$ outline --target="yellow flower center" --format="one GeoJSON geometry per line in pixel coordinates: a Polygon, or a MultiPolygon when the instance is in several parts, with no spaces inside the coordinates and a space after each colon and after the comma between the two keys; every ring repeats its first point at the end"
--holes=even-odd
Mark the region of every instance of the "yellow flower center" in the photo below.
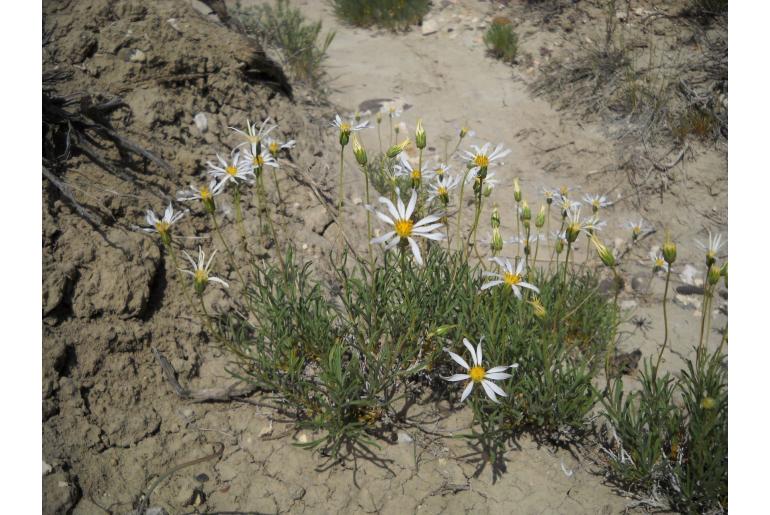
{"type": "Polygon", "coordinates": [[[439,177],[443,177],[446,172],[446,169],[442,167],[440,167],[436,169],[435,172],[439,177]]]}
{"type": "Polygon", "coordinates": [[[237,175],[237,171],[238,171],[236,167],[231,165],[232,166],[228,166],[225,170],[229,175],[234,177],[237,175]]]}
{"type": "Polygon", "coordinates": [[[632,230],[632,234],[635,236],[639,236],[641,232],[641,227],[639,226],[634,226],[632,230]]]}
{"type": "Polygon", "coordinates": [[[592,201],[592,206],[597,209],[600,208],[600,203],[598,199],[596,199],[592,201]]]}
{"type": "Polygon", "coordinates": [[[420,180],[421,178],[421,171],[418,169],[414,169],[411,173],[411,178],[414,180],[420,180]]]}
{"type": "Polygon", "coordinates": [[[155,225],[156,230],[162,235],[167,233],[168,229],[169,229],[170,225],[168,222],[162,221],[158,221],[155,225]]]}
{"type": "Polygon", "coordinates": [[[444,186],[439,186],[437,190],[438,194],[442,196],[447,195],[448,193],[448,191],[446,187],[444,186]]]}
{"type": "Polygon", "coordinates": [[[194,281],[199,284],[203,284],[207,283],[208,279],[208,277],[207,272],[203,269],[196,269],[194,275],[194,281]]]}
{"type": "Polygon", "coordinates": [[[488,155],[480,154],[475,156],[473,162],[475,166],[482,167],[488,167],[489,165],[489,159],[488,155]]]}
{"type": "Polygon", "coordinates": [[[659,268],[663,268],[665,266],[665,262],[663,258],[661,257],[657,257],[655,260],[655,266],[659,268]]]}
{"type": "Polygon", "coordinates": [[[280,148],[277,142],[271,142],[269,145],[269,152],[274,155],[278,153],[280,149],[280,148]]]}
{"type": "Polygon", "coordinates": [[[261,167],[264,163],[264,159],[261,154],[259,154],[253,157],[253,165],[259,167],[261,167]]]}
{"type": "Polygon", "coordinates": [[[340,123],[340,132],[344,134],[347,134],[351,132],[351,127],[349,123],[345,122],[344,121],[341,125],[340,123]]]}
{"type": "Polygon", "coordinates": [[[207,186],[203,186],[200,190],[200,194],[201,200],[207,200],[211,198],[212,198],[212,194],[210,190],[209,190],[207,186]]]}
{"type": "Polygon", "coordinates": [[[565,197],[568,195],[569,191],[568,187],[564,186],[562,186],[560,190],[561,195],[565,197]]]}
{"type": "Polygon", "coordinates": [[[511,286],[519,284],[523,280],[519,274],[508,272],[504,272],[503,276],[503,280],[505,284],[511,286]]]}
{"type": "Polygon", "coordinates": [[[410,219],[404,220],[400,219],[395,221],[395,231],[399,237],[404,238],[411,236],[414,224],[414,222],[410,219]]]}
{"type": "Polygon", "coordinates": [[[485,378],[486,372],[484,368],[479,366],[475,366],[469,369],[469,375],[472,381],[477,383],[481,381],[485,378]]]}

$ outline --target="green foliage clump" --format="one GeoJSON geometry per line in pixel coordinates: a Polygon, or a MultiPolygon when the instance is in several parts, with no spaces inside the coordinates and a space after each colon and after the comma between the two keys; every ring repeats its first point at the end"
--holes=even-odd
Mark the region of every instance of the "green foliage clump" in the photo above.
{"type": "Polygon", "coordinates": [[[341,19],[355,26],[362,27],[378,26],[390,29],[405,29],[412,25],[419,23],[429,10],[430,0],[331,0],[337,16],[341,19]]]}
{"type": "Polygon", "coordinates": [[[497,421],[469,437],[498,449],[525,428],[557,435],[583,429],[585,417],[598,399],[592,383],[598,373],[607,341],[615,336],[616,313],[612,304],[596,293],[596,281],[591,275],[575,276],[565,288],[557,274],[547,278],[534,273],[530,279],[540,284],[543,302],[554,309],[538,315],[529,302],[516,300],[510,288],[495,288],[487,292],[479,292],[483,279],[479,265],[471,266],[460,252],[449,252],[436,244],[427,249],[425,267],[415,267],[387,253],[385,265],[372,271],[363,261],[350,266],[345,255],[335,267],[337,295],[311,279],[309,264],[299,265],[288,251],[284,269],[271,265],[254,269],[254,279],[246,292],[251,324],[231,315],[221,325],[223,338],[236,360],[235,375],[279,396],[286,410],[297,416],[298,426],[324,434],[306,446],[320,446],[333,456],[349,446],[368,446],[404,417],[403,408],[421,400],[419,384],[430,384],[433,395],[446,396],[447,383],[436,380],[436,373],[447,376],[457,371],[444,349],[462,353],[462,338],[483,342],[487,363],[506,364],[518,363],[507,397],[498,404],[489,403],[480,392],[469,401],[479,413],[479,421],[497,421]]]}
{"type": "Polygon", "coordinates": [[[644,491],[663,492],[671,507],[682,512],[697,513],[726,510],[727,502],[728,442],[727,381],[724,357],[720,352],[707,356],[699,352],[695,362],[689,360],[680,380],[666,374],[659,378],[651,362],[646,362],[641,379],[641,390],[624,395],[621,381],[617,381],[605,402],[606,415],[615,433],[611,464],[615,477],[627,487],[644,491]],[[678,393],[685,405],[680,409],[675,402],[678,393]]]}
{"type": "Polygon", "coordinates": [[[257,35],[264,44],[276,47],[280,52],[282,58],[296,80],[317,84],[324,75],[323,63],[326,58],[326,53],[335,36],[335,31],[329,31],[321,38],[322,21],[308,22],[299,9],[291,7],[290,0],[275,0],[275,6],[269,4],[243,8],[239,1],[233,11],[246,30],[257,35]]]}
{"type": "Polygon", "coordinates": [[[484,42],[490,53],[495,57],[509,63],[515,62],[518,48],[518,36],[514,31],[510,23],[493,23],[487,30],[484,36],[484,42]]]}

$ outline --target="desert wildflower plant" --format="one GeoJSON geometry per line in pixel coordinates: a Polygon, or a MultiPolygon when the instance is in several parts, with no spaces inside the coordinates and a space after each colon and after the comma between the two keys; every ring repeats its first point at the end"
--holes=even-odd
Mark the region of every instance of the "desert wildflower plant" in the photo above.
{"type": "MultiPolygon", "coordinates": [[[[276,171],[298,142],[278,139],[270,119],[235,130],[240,142],[224,156],[208,162],[208,180],[178,192],[178,200],[206,214],[218,236],[194,258],[172,234],[184,215],[169,204],[161,218],[149,209],[143,230],[158,236],[179,275],[192,309],[201,317],[212,341],[230,356],[229,373],[271,396],[275,407],[315,436],[301,445],[335,458],[359,448],[373,453],[391,428],[410,424],[409,407],[431,398],[442,398],[473,411],[473,425],[462,436],[481,448],[486,459],[495,465],[524,430],[552,443],[578,438],[595,429],[597,414],[606,419],[608,465],[615,479],[629,489],[664,495],[671,507],[687,511],[716,510],[726,499],[727,397],[724,347],[727,331],[717,351],[710,352],[711,301],[721,284],[727,288],[727,268],[721,236],[712,234],[703,246],[706,277],[701,341],[693,344],[696,354],[678,377],[659,369],[669,346],[667,303],[672,270],[677,266],[677,248],[668,231],[659,252],[653,253],[650,274],[666,274],[663,307],[666,330],[658,354],[645,360],[639,391],[628,392],[613,366],[621,318],[617,295],[622,288],[622,253],[601,240],[600,231],[612,217],[611,204],[603,194],[587,195],[579,202],[567,186],[556,190],[544,186],[529,198],[523,183],[507,174],[504,158],[511,152],[502,144],[483,143],[465,148],[468,128],[460,130],[453,152],[426,157],[432,133],[420,120],[411,136],[382,150],[367,149],[356,133],[371,126],[363,113],[346,120],[337,115],[327,128],[339,143],[340,161],[337,207],[341,215],[344,196],[344,150],[349,144],[365,186],[366,203],[346,208],[367,219],[367,234],[357,242],[369,250],[368,257],[360,256],[348,241],[329,258],[337,289],[317,278],[313,263],[300,259],[290,240],[281,241],[267,208],[268,186],[262,180],[266,167],[276,171]],[[278,262],[252,247],[240,199],[249,188],[253,189],[261,228],[264,209],[278,262]],[[476,243],[484,201],[497,198],[496,181],[513,185],[515,212],[507,212],[493,204],[485,246],[476,243]],[[224,196],[232,200],[243,245],[239,256],[222,233],[224,196]],[[205,293],[213,282],[218,294],[231,297],[237,309],[217,311],[207,304],[205,293]],[[599,292],[602,275],[613,278],[610,295],[599,292]],[[578,265],[574,250],[585,243],[586,258],[578,265]],[[470,227],[461,223],[465,210],[474,213],[470,227]],[[463,199],[465,185],[472,187],[471,207],[463,199]],[[219,249],[230,268],[212,260],[219,249]],[[184,269],[177,260],[178,250],[190,264],[184,269]],[[675,398],[683,398],[684,408],[676,407],[675,398]],[[516,235],[502,234],[515,225],[516,235]]],[[[653,228],[642,219],[625,224],[632,247],[653,228]]],[[[396,115],[387,111],[374,114],[378,129],[383,117],[396,115]]],[[[274,175],[275,198],[281,202],[278,178],[274,175]]]]}

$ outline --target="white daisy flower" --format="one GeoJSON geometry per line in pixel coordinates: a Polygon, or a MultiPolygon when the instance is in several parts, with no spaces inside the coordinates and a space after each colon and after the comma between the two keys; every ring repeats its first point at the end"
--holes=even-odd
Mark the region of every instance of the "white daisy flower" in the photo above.
{"type": "Polygon", "coordinates": [[[177,201],[189,201],[200,200],[208,211],[214,212],[214,197],[222,192],[221,185],[217,183],[216,179],[212,179],[207,186],[205,183],[203,186],[197,187],[191,183],[189,189],[179,191],[177,195],[177,201]]]}
{"type": "Polygon", "coordinates": [[[437,161],[439,161],[435,168],[432,170],[437,177],[441,177],[448,174],[451,169],[451,165],[447,164],[448,163],[441,162],[439,158],[436,158],[437,161]]]}
{"type": "Polygon", "coordinates": [[[381,112],[387,115],[391,118],[396,118],[400,117],[402,113],[402,109],[391,103],[392,104],[383,105],[381,112]]]}
{"type": "Polygon", "coordinates": [[[709,266],[715,262],[717,255],[719,251],[725,243],[722,239],[722,235],[718,233],[714,236],[710,229],[708,232],[708,243],[706,244],[698,240],[695,240],[697,246],[706,252],[706,256],[709,266]]]}
{"type": "Polygon", "coordinates": [[[424,162],[421,170],[417,165],[411,164],[407,156],[402,152],[399,156],[400,164],[396,165],[395,170],[396,177],[407,177],[411,179],[413,188],[416,188],[423,181],[429,181],[435,176],[434,172],[430,170],[431,166],[429,161],[424,162]]]}
{"type": "Polygon", "coordinates": [[[586,204],[591,206],[592,211],[595,213],[601,208],[611,205],[611,201],[609,203],[604,195],[595,195],[587,194],[583,196],[583,200],[586,204]]]}
{"type": "Polygon", "coordinates": [[[461,181],[461,177],[445,174],[444,175],[438,176],[434,182],[430,184],[429,189],[428,201],[432,201],[438,197],[444,204],[448,204],[449,200],[449,193],[457,187],[461,181]]]}
{"type": "Polygon", "coordinates": [[[411,218],[417,203],[417,192],[413,189],[407,207],[400,198],[400,191],[396,189],[397,206],[391,200],[385,197],[380,197],[379,201],[386,205],[390,216],[370,208],[378,218],[394,229],[380,237],[372,239],[370,243],[379,244],[387,242],[385,246],[386,251],[392,249],[400,243],[405,245],[407,241],[419,266],[423,264],[419,247],[413,236],[418,236],[434,240],[441,240],[445,238],[445,234],[435,231],[444,225],[436,222],[441,218],[437,215],[430,215],[415,223],[411,218]]]}
{"type": "Polygon", "coordinates": [[[549,205],[553,203],[554,200],[559,201],[560,197],[556,189],[545,186],[542,188],[542,192],[546,201],[549,205]]]}
{"type": "Polygon", "coordinates": [[[261,141],[273,130],[278,126],[270,123],[270,119],[269,117],[262,122],[261,126],[257,130],[256,123],[252,125],[248,119],[246,131],[243,131],[237,128],[229,127],[232,131],[233,130],[245,138],[244,142],[238,145],[238,147],[249,144],[252,154],[257,154],[257,147],[260,146],[261,141]]]}
{"type": "Polygon", "coordinates": [[[447,349],[445,350],[455,362],[464,368],[468,373],[455,374],[449,377],[442,377],[445,381],[455,382],[468,380],[468,383],[462,393],[460,401],[463,402],[469,396],[472,391],[474,384],[480,383],[486,394],[493,402],[499,402],[496,396],[507,397],[507,394],[496,384],[491,381],[504,380],[513,376],[505,371],[509,369],[519,368],[517,363],[507,366],[499,366],[488,369],[485,369],[482,364],[482,346],[480,341],[476,350],[466,337],[462,342],[471,354],[473,366],[469,366],[463,358],[447,349]]]}
{"type": "Polygon", "coordinates": [[[471,145],[473,151],[462,150],[462,156],[467,160],[470,167],[470,173],[467,175],[475,177],[478,172],[481,168],[487,168],[495,162],[508,155],[512,150],[503,148],[503,143],[498,144],[490,153],[491,143],[486,143],[481,147],[475,145],[471,145]]]}
{"type": "Polygon", "coordinates": [[[251,167],[251,162],[244,159],[239,150],[233,149],[229,161],[227,161],[217,154],[217,159],[219,163],[215,164],[210,161],[207,163],[209,167],[208,174],[215,179],[222,179],[216,188],[221,189],[229,182],[239,183],[251,181],[254,177],[251,167]]]}
{"type": "Polygon", "coordinates": [[[272,157],[276,158],[281,150],[290,149],[294,148],[296,144],[296,140],[290,140],[284,143],[282,143],[272,138],[268,137],[269,138],[265,138],[265,147],[269,153],[272,157]]]}
{"type": "Polygon", "coordinates": [[[367,117],[371,115],[371,111],[370,110],[360,111],[356,110],[356,111],[347,115],[348,118],[355,121],[356,123],[360,122],[361,118],[367,117]]]}
{"type": "Polygon", "coordinates": [[[183,273],[189,274],[193,277],[195,290],[200,296],[209,282],[216,282],[227,288],[229,284],[220,278],[209,275],[211,264],[216,253],[216,249],[211,255],[207,263],[205,260],[205,254],[199,245],[198,263],[185,251],[182,252],[185,257],[191,264],[192,270],[178,269],[183,273]]]}
{"type": "Polygon", "coordinates": [[[579,201],[572,200],[566,196],[558,194],[554,197],[558,203],[560,209],[562,213],[562,217],[565,218],[575,211],[580,209],[581,205],[579,201]]]}
{"type": "Polygon", "coordinates": [[[576,241],[581,232],[588,234],[590,236],[591,231],[595,230],[597,226],[601,227],[601,224],[597,218],[580,219],[581,209],[578,205],[576,208],[569,210],[566,222],[565,235],[568,242],[572,243],[576,241]]]}
{"type": "Polygon", "coordinates": [[[638,220],[634,220],[626,221],[623,225],[624,228],[631,230],[633,240],[637,240],[639,236],[652,230],[652,228],[644,219],[640,218],[638,220]]]}
{"type": "Polygon", "coordinates": [[[653,272],[663,271],[667,273],[669,266],[665,260],[662,252],[657,249],[652,249],[649,254],[650,257],[653,263],[653,272]]]}
{"type": "Polygon", "coordinates": [[[336,113],[334,121],[331,122],[331,126],[338,128],[341,134],[345,133],[350,134],[350,132],[356,132],[366,128],[371,128],[370,124],[368,120],[363,122],[358,123],[352,120],[347,121],[343,121],[341,117],[336,113]]]}
{"type": "Polygon", "coordinates": [[[244,152],[243,157],[240,161],[239,165],[246,171],[251,172],[253,176],[256,170],[262,169],[263,171],[265,166],[270,166],[274,168],[278,168],[278,163],[274,156],[270,153],[269,149],[263,147],[261,151],[258,155],[253,154],[249,148],[244,152]]]}
{"type": "Polygon", "coordinates": [[[489,277],[494,277],[495,279],[485,283],[481,287],[482,291],[498,285],[504,284],[511,287],[517,298],[522,299],[521,288],[527,288],[537,293],[541,292],[538,287],[523,281],[522,275],[524,266],[524,260],[520,260],[515,270],[512,264],[508,259],[503,259],[498,257],[494,257],[489,260],[494,262],[503,269],[503,273],[501,274],[495,272],[485,271],[482,276],[489,277]]]}
{"type": "Polygon", "coordinates": [[[171,239],[170,238],[169,230],[171,226],[184,216],[185,212],[175,212],[171,203],[169,203],[162,218],[158,218],[152,210],[147,210],[146,215],[146,221],[149,227],[141,228],[144,232],[157,232],[161,237],[162,241],[166,244],[170,244],[171,239]]]}

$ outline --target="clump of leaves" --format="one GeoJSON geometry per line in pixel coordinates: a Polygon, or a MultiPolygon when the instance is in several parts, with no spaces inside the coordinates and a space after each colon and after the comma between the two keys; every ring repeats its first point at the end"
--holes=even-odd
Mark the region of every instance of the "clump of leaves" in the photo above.
{"type": "Polygon", "coordinates": [[[488,50],[493,56],[506,62],[513,63],[516,58],[518,47],[518,37],[508,19],[502,17],[501,21],[495,20],[487,30],[484,36],[484,42],[488,50]]]}
{"type": "Polygon", "coordinates": [[[405,29],[412,25],[420,23],[429,10],[430,0],[331,0],[337,16],[341,19],[355,26],[362,27],[376,26],[391,29],[405,29]]]}
{"type": "Polygon", "coordinates": [[[274,5],[267,4],[263,5],[244,7],[238,2],[233,12],[243,25],[246,30],[257,35],[265,45],[271,45],[276,48],[295,79],[316,85],[324,76],[323,62],[326,58],[326,53],[335,36],[335,31],[330,31],[321,37],[322,21],[308,22],[300,10],[292,7],[289,0],[276,0],[274,5]]]}
{"type": "Polygon", "coordinates": [[[671,507],[678,511],[703,513],[723,510],[727,504],[727,400],[726,371],[721,353],[708,356],[699,354],[695,361],[689,360],[680,380],[666,374],[659,378],[649,361],[641,377],[641,391],[624,394],[621,380],[616,381],[611,395],[605,400],[605,414],[615,432],[613,445],[610,452],[612,470],[617,480],[628,488],[645,492],[660,492],[665,495],[671,507]],[[674,400],[677,393],[681,394],[684,409],[677,407],[674,400]]]}

